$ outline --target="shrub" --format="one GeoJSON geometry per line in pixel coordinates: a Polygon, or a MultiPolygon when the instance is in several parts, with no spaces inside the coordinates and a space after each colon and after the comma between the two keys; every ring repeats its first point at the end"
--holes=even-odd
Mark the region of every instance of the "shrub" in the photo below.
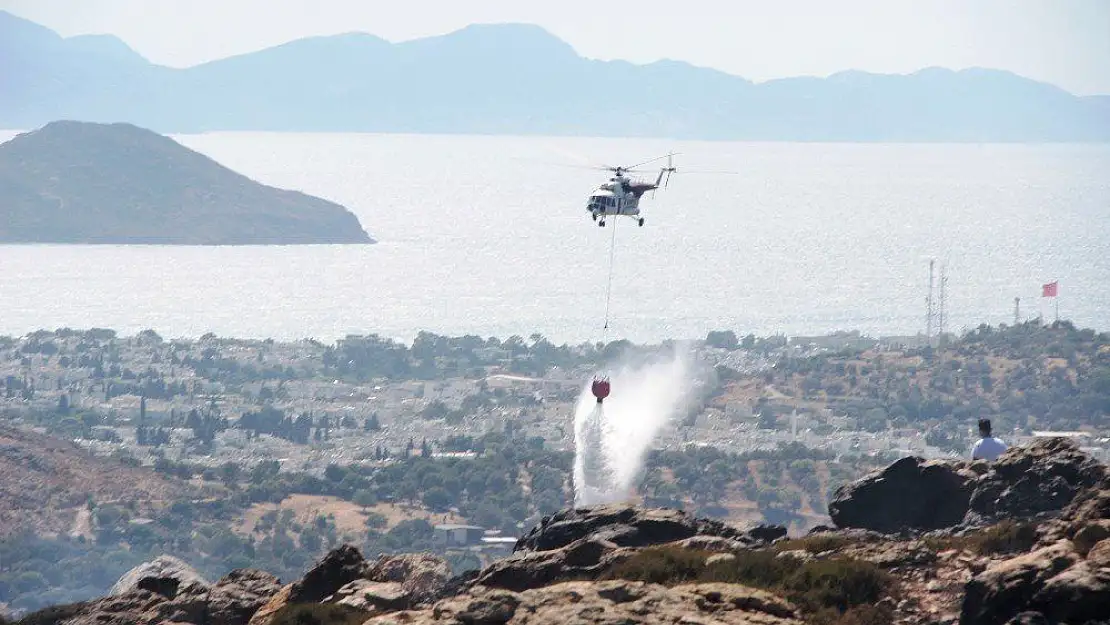
{"type": "Polygon", "coordinates": [[[872,563],[854,560],[831,559],[807,562],[785,579],[782,584],[788,597],[804,611],[815,612],[823,608],[834,608],[843,613],[853,607],[875,603],[882,597],[890,582],[888,575],[872,563]]]}
{"type": "Polygon", "coordinates": [[[837,550],[856,542],[846,537],[833,534],[817,534],[800,538],[784,540],[776,543],[773,548],[778,551],[787,551],[800,550],[815,554],[837,550]]]}
{"type": "Polygon", "coordinates": [[[771,591],[783,596],[792,602],[815,623],[834,625],[869,625],[889,622],[889,610],[872,605],[892,590],[892,578],[873,563],[840,558],[803,562],[794,558],[780,558],[775,550],[746,551],[734,553],[735,559],[705,565],[708,552],[671,547],[658,547],[643,550],[628,560],[616,565],[602,576],[608,579],[616,578],[670,585],[692,582],[721,582],[742,584],[771,591]]]}
{"type": "Polygon", "coordinates": [[[706,570],[705,561],[712,554],[705,551],[663,547],[643,550],[630,559],[618,564],[603,577],[610,579],[621,579],[667,585],[671,585],[696,580],[706,570]]]}
{"type": "Polygon", "coordinates": [[[936,539],[926,539],[926,545],[935,550],[958,549],[967,550],[980,555],[988,555],[1029,551],[1037,543],[1036,525],[1017,523],[1011,520],[1006,520],[981,532],[958,537],[948,537],[936,539]]]}
{"type": "Polygon", "coordinates": [[[1037,542],[1036,526],[1029,524],[1020,524],[1010,520],[1006,520],[978,535],[978,540],[974,541],[973,547],[976,552],[982,555],[1001,553],[1023,552],[1031,549],[1037,542]]]}

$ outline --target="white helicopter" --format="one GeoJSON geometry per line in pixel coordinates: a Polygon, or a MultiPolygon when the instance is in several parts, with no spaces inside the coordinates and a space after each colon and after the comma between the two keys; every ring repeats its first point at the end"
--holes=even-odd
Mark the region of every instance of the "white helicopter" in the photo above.
{"type": "Polygon", "coordinates": [[[588,200],[586,210],[599,227],[604,227],[608,216],[627,216],[636,221],[641,228],[644,224],[644,218],[640,215],[639,203],[645,192],[668,186],[671,174],[677,171],[673,164],[674,152],[627,167],[605,167],[599,168],[613,172],[613,176],[591,193],[588,200]],[[637,168],[666,158],[666,166],[661,167],[655,183],[630,179],[625,173],[635,173],[637,168]]]}

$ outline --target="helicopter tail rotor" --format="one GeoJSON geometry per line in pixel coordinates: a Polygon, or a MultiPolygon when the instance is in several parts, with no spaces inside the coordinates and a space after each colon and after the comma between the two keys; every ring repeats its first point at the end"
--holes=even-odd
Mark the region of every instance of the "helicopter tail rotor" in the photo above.
{"type": "Polygon", "coordinates": [[[652,191],[652,199],[655,199],[655,193],[661,184],[665,190],[669,185],[670,175],[678,170],[673,166],[673,160],[674,152],[670,152],[664,157],[667,159],[667,163],[665,167],[661,168],[655,187],[652,191]]]}

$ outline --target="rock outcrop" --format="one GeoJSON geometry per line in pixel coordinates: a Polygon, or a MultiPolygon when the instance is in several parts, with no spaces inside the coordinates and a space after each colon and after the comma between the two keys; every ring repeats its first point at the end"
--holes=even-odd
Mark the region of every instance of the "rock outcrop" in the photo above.
{"type": "Polygon", "coordinates": [[[640,548],[666,544],[678,544],[688,548],[713,544],[712,550],[724,552],[765,545],[786,535],[785,527],[761,525],[744,531],[717,521],[692,517],[681,510],[637,508],[625,505],[610,505],[566,510],[542,519],[541,523],[518,541],[511,556],[491,564],[478,575],[476,584],[518,592],[562,581],[594,578],[603,571],[632,556],[640,548]]]}
{"type": "Polygon", "coordinates": [[[830,517],[838,528],[858,528],[893,534],[944,529],[962,525],[980,527],[1006,519],[1023,519],[1037,515],[1059,513],[1082,493],[1089,492],[1108,476],[1106,467],[1078,449],[1068,438],[1043,438],[1027,446],[1010,448],[995,463],[958,461],[928,461],[915,457],[902,458],[885,469],[838,488],[829,508],[830,517]]]}
{"type": "Polygon", "coordinates": [[[566,510],[548,517],[518,542],[513,554],[474,573],[452,577],[445,561],[429,554],[383,555],[369,562],[354,546],[345,545],[328,554],[300,579],[283,586],[273,575],[240,569],[211,585],[181,560],[163,557],[127,572],[107,598],[58,609],[49,622],[70,625],[187,625],[272,625],[289,622],[327,622],[327,613],[369,624],[528,625],[675,623],[788,625],[810,621],[920,625],[1110,625],[1110,480],[1104,467],[1066,441],[1041,441],[1027,448],[1011,450],[997,463],[924,462],[910,457],[839,491],[834,520],[873,528],[820,528],[801,538],[786,538],[782,527],[761,526],[744,530],[671,510],[616,505],[566,510]],[[975,498],[992,506],[973,511],[975,498]]]}
{"type": "Polygon", "coordinates": [[[279,579],[267,573],[248,569],[236,569],[210,586],[191,568],[175,558],[163,556],[153,561],[137,567],[123,576],[108,597],[74,607],[73,614],[63,622],[69,625],[153,625],[167,623],[203,625],[246,625],[253,614],[280,589],[279,579]]]}
{"type": "Polygon", "coordinates": [[[668,509],[645,509],[622,504],[565,510],[543,518],[540,523],[514,545],[514,552],[540,552],[562,548],[582,539],[607,542],[620,547],[642,547],[673,542],[699,536],[733,539],[749,544],[767,542],[786,535],[786,528],[779,526],[760,526],[744,531],[715,520],[696,518],[680,510],[668,509]]]}
{"type": "Polygon", "coordinates": [[[1043,438],[1026,447],[1011,448],[990,465],[990,469],[975,481],[970,503],[970,512],[993,521],[1009,518],[1023,518],[1043,513],[1057,512],[1069,505],[1078,494],[1099,484],[1107,475],[1106,467],[1081,451],[1069,438],[1043,438]]]}
{"type": "Polygon", "coordinates": [[[138,565],[123,575],[109,591],[109,595],[120,595],[137,590],[147,590],[172,599],[179,593],[195,593],[207,591],[209,585],[196,570],[182,560],[172,556],[163,555],[151,561],[138,565]]]}
{"type": "Polygon", "coordinates": [[[358,549],[350,545],[343,545],[329,553],[300,580],[284,587],[250,617],[249,625],[270,625],[278,613],[287,606],[308,603],[322,603],[337,604],[362,610],[369,615],[403,610],[433,601],[444,595],[450,579],[450,568],[444,559],[426,554],[382,555],[373,563],[366,561],[358,549]]]}
{"type": "Polygon", "coordinates": [[[972,494],[970,484],[975,475],[964,463],[949,463],[941,461],[928,461],[915,457],[907,457],[897,461],[882,471],[838,488],[829,506],[830,518],[839,527],[861,528],[887,533],[896,533],[907,529],[918,530],[934,530],[953,526],[961,522],[966,514],[972,494]]]}
{"type": "Polygon", "coordinates": [[[365,625],[409,624],[414,625],[450,624],[550,625],[619,623],[629,625],[656,623],[674,623],[716,625],[802,625],[793,605],[769,593],[734,584],[694,584],[671,587],[637,582],[615,580],[602,582],[566,582],[520,592],[513,592],[479,586],[462,595],[442,601],[429,609],[392,614],[371,619],[365,625]]]}

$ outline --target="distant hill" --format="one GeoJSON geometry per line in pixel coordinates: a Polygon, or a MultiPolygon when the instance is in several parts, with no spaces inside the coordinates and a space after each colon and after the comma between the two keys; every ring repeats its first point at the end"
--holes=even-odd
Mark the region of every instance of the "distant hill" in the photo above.
{"type": "Polygon", "coordinates": [[[0,243],[87,243],[219,245],[276,244],[373,243],[354,215],[340,205],[294,191],[283,190],[259,184],[164,136],[132,125],[65,121],[51,123],[38,130],[20,135],[0,146],[0,243]]]}
{"type": "Polygon", "coordinates": [[[0,539],[25,530],[37,533],[67,535],[91,535],[94,522],[88,515],[90,500],[100,505],[116,503],[134,507],[134,513],[141,515],[167,507],[176,501],[200,497],[200,490],[184,482],[170,479],[147,468],[131,467],[114,460],[92,456],[72,442],[0,424],[0,539]]]}
{"type": "Polygon", "coordinates": [[[637,65],[621,61],[604,62],[582,58],[568,45],[536,25],[475,25],[447,35],[394,44],[371,35],[357,33],[302,39],[264,50],[179,70],[151,64],[113,36],[62,38],[48,29],[0,11],[0,58],[5,59],[5,97],[0,103],[0,127],[33,128],[54,119],[126,121],[164,132],[224,130],[492,133],[816,141],[1110,141],[1110,110],[1104,97],[1077,97],[1055,87],[1001,71],[976,68],[957,72],[933,67],[908,75],[881,75],[850,71],[824,78],[790,78],[757,84],[729,74],[674,61],[637,65]]]}

